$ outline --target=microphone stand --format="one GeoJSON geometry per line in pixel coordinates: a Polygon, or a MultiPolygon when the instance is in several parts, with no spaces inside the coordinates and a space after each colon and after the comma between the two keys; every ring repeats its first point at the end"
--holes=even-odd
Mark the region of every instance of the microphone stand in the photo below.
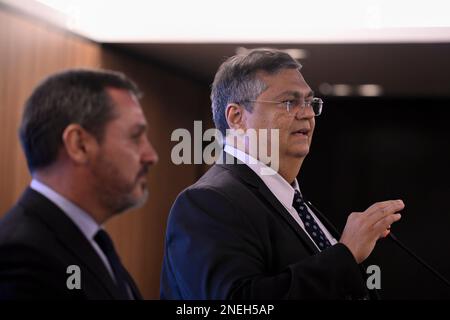
{"type": "Polygon", "coordinates": [[[450,288],[450,282],[436,270],[430,265],[425,262],[425,261],[415,254],[412,250],[407,247],[401,242],[398,239],[391,231],[388,238],[390,239],[419,263],[431,272],[450,288]]]}
{"type": "MultiPolygon", "coordinates": [[[[440,273],[418,256],[410,249],[401,242],[399,240],[391,231],[388,236],[389,238],[390,239],[404,251],[420,264],[427,269],[449,287],[450,287],[450,281],[440,274],[440,273]]],[[[324,217],[324,216],[321,211],[316,208],[310,201],[306,201],[307,204],[311,206],[311,208],[318,212],[320,215],[324,217]]]]}

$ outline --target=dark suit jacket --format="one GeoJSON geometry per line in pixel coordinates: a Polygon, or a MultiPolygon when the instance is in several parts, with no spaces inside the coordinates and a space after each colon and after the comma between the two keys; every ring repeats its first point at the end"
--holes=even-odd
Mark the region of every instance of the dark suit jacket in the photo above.
{"type": "MultiPolygon", "coordinates": [[[[172,207],[168,221],[165,245],[165,252],[161,280],[161,298],[166,299],[358,299],[367,297],[365,282],[360,269],[349,249],[344,244],[337,244],[320,253],[308,236],[261,180],[246,164],[216,164],[196,183],[182,192],[172,207]]],[[[324,224],[331,232],[333,229],[325,218],[316,213],[324,224]]]]}
{"type": "MultiPolygon", "coordinates": [[[[0,222],[0,299],[127,299],[117,288],[104,264],[89,242],[74,223],[55,205],[48,199],[32,189],[27,189],[18,202],[5,216],[0,222]],[[72,273],[66,273],[69,265],[78,265],[81,270],[81,289],[68,289],[66,283],[68,278],[72,273]]],[[[132,290],[136,298],[140,297],[137,288],[130,278],[132,290]]]]}

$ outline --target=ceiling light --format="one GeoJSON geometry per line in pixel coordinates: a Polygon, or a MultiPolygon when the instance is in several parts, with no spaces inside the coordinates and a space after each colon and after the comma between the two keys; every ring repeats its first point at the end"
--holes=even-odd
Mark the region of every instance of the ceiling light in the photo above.
{"type": "MultiPolygon", "coordinates": [[[[295,59],[297,60],[306,59],[308,55],[308,53],[307,51],[303,49],[292,48],[290,49],[280,49],[280,51],[282,51],[290,55],[295,59]]],[[[235,51],[237,55],[244,55],[246,54],[254,48],[237,47],[235,51]]]]}
{"type": "Polygon", "coordinates": [[[382,94],[383,90],[381,86],[380,85],[372,84],[366,84],[362,85],[359,85],[357,89],[359,95],[364,96],[370,97],[379,96],[382,94]]]}
{"type": "Polygon", "coordinates": [[[323,83],[319,85],[319,92],[323,95],[331,95],[333,92],[333,86],[328,83],[323,83]]]}
{"type": "Polygon", "coordinates": [[[336,96],[349,96],[352,92],[352,88],[350,85],[344,84],[336,84],[334,85],[333,86],[333,94],[336,96]]]}

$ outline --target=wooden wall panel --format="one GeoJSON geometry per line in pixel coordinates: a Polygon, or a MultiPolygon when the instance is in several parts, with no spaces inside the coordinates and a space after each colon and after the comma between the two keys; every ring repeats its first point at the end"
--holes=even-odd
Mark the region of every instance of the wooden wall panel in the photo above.
{"type": "Polygon", "coordinates": [[[99,45],[62,31],[54,29],[47,25],[5,10],[0,10],[0,148],[1,152],[0,161],[0,214],[4,213],[16,200],[29,182],[30,178],[19,142],[17,133],[22,113],[23,104],[35,85],[44,77],[54,72],[71,67],[100,67],[100,53],[101,49],[99,45]]]}

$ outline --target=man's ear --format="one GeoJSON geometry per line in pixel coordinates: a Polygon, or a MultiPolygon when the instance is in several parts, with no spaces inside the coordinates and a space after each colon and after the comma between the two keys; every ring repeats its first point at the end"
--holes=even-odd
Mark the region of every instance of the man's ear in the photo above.
{"type": "Polygon", "coordinates": [[[75,163],[80,164],[86,164],[89,160],[91,152],[92,154],[93,149],[97,147],[97,142],[94,136],[89,133],[83,128],[78,124],[71,124],[66,127],[63,133],[63,143],[66,151],[68,155],[75,163]]]}
{"type": "Polygon", "coordinates": [[[225,111],[225,115],[228,125],[230,129],[245,129],[245,119],[244,108],[238,104],[232,103],[228,104],[225,111]]]}

